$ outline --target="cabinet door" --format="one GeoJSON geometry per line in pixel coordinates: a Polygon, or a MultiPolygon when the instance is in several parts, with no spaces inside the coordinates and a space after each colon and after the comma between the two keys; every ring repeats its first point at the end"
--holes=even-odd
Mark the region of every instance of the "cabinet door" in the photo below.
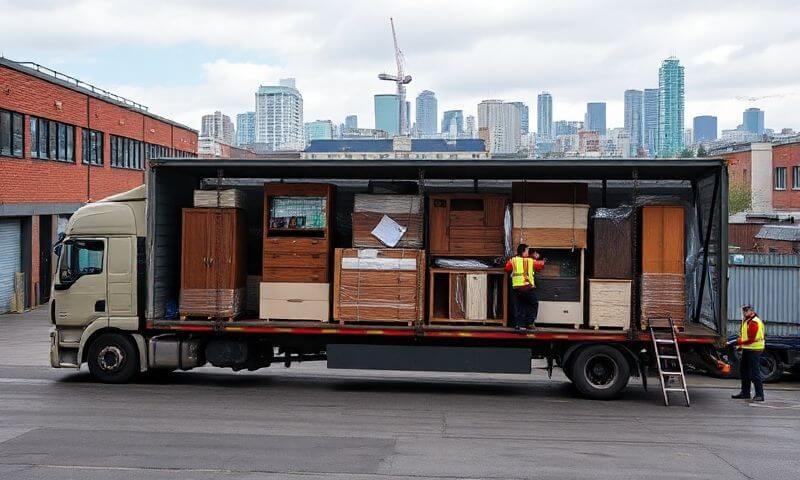
{"type": "Polygon", "coordinates": [[[484,199],[485,211],[485,225],[489,227],[502,227],[504,223],[506,201],[506,197],[494,197],[490,196],[484,199]]]}
{"type": "Polygon", "coordinates": [[[205,209],[183,209],[182,236],[182,267],[181,271],[182,281],[182,288],[195,289],[209,288],[209,270],[208,266],[210,254],[208,240],[211,232],[209,212],[205,209]]]}
{"type": "Polygon", "coordinates": [[[227,289],[234,288],[235,258],[236,237],[237,230],[235,210],[231,209],[214,211],[211,215],[212,219],[209,238],[211,263],[210,268],[211,284],[214,288],[227,289]]]}
{"type": "Polygon", "coordinates": [[[663,251],[662,255],[663,261],[663,272],[680,274],[684,273],[684,208],[677,205],[663,208],[663,251]]]}
{"type": "Polygon", "coordinates": [[[449,213],[448,200],[445,198],[438,198],[432,197],[430,202],[429,221],[429,236],[430,234],[429,246],[431,253],[445,253],[449,252],[449,213]]]}
{"type": "Polygon", "coordinates": [[[649,206],[642,209],[642,269],[643,273],[663,273],[663,249],[664,227],[664,211],[662,207],[654,206],[649,206]]]}

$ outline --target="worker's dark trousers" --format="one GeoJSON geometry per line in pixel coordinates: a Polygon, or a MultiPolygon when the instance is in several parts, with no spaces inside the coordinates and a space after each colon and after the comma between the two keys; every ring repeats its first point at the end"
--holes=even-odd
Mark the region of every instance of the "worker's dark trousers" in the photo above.
{"type": "Polygon", "coordinates": [[[759,362],[762,351],[758,351],[743,349],[740,365],[741,385],[741,392],[745,397],[750,397],[751,391],[751,382],[755,387],[755,396],[764,397],[762,377],[759,362]]]}
{"type": "Polygon", "coordinates": [[[528,327],[532,326],[538,315],[538,310],[539,304],[535,289],[517,289],[513,289],[514,309],[514,327],[528,327]]]}

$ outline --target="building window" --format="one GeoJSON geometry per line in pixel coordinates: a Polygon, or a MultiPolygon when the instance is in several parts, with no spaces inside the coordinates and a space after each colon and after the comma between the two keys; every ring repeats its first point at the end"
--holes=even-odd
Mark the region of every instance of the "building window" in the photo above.
{"type": "Polygon", "coordinates": [[[110,165],[115,168],[123,168],[140,170],[143,169],[143,161],[142,157],[143,153],[143,145],[141,141],[119,136],[110,135],[110,165]]]}
{"type": "Polygon", "coordinates": [[[147,143],[145,148],[146,154],[146,161],[155,158],[165,158],[173,156],[172,149],[168,147],[160,145],[155,144],[147,143]]]}
{"type": "Polygon", "coordinates": [[[774,188],[777,190],[786,190],[786,181],[787,167],[777,167],[775,170],[774,188]]]}
{"type": "Polygon", "coordinates": [[[792,188],[795,189],[800,189],[800,166],[793,166],[792,171],[792,188]]]}
{"type": "Polygon", "coordinates": [[[103,133],[98,131],[87,129],[82,129],[82,161],[84,164],[99,165],[103,165],[103,133]]]}
{"type": "Polygon", "coordinates": [[[5,110],[0,110],[0,156],[14,157],[23,158],[23,115],[5,110]]]}
{"type": "Polygon", "coordinates": [[[36,117],[30,117],[30,150],[32,158],[47,159],[65,162],[74,162],[75,126],[36,117]]]}

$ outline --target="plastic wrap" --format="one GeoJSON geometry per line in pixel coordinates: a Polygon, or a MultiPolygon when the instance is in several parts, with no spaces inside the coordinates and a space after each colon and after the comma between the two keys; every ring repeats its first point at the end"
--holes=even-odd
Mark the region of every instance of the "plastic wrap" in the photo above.
{"type": "Polygon", "coordinates": [[[507,205],[505,210],[504,217],[504,245],[505,255],[508,259],[513,256],[515,252],[515,246],[513,245],[512,232],[513,225],[512,216],[512,210],[511,205],[507,205]]]}
{"type": "Polygon", "coordinates": [[[326,197],[276,196],[271,199],[271,203],[269,215],[269,224],[270,228],[281,229],[320,229],[326,227],[326,197]]]}
{"type": "Polygon", "coordinates": [[[664,319],[671,317],[675,326],[679,328],[683,327],[686,313],[685,276],[680,274],[660,273],[643,273],[642,277],[641,300],[641,325],[643,329],[648,327],[648,319],[653,319],[655,324],[663,326],[662,322],[656,324],[655,319],[664,319]]]}
{"type": "Polygon", "coordinates": [[[424,292],[425,254],[423,250],[393,249],[371,250],[337,249],[337,260],[334,293],[334,309],[335,319],[341,322],[373,322],[377,323],[390,322],[412,323],[420,321],[424,318],[424,292]]]}
{"type": "Polygon", "coordinates": [[[613,208],[597,208],[592,215],[591,219],[600,219],[609,220],[617,223],[621,223],[628,220],[633,212],[633,207],[626,205],[620,205],[619,207],[613,208]]]}
{"type": "Polygon", "coordinates": [[[238,189],[229,189],[220,191],[214,190],[195,190],[193,200],[194,207],[211,208],[246,208],[246,198],[244,192],[238,189]]]}
{"type": "Polygon", "coordinates": [[[424,218],[422,211],[422,197],[415,195],[377,195],[357,194],[354,199],[354,206],[352,216],[352,243],[354,248],[383,248],[387,246],[372,233],[385,215],[407,230],[394,247],[412,249],[422,248],[423,244],[424,218]]]}
{"type": "Polygon", "coordinates": [[[472,259],[460,259],[438,258],[433,261],[437,267],[455,269],[486,269],[491,268],[494,266],[482,260],[472,259]]]}
{"type": "Polygon", "coordinates": [[[246,289],[243,287],[234,289],[180,289],[179,309],[181,317],[234,318],[242,313],[244,302],[246,295],[246,289]]]}

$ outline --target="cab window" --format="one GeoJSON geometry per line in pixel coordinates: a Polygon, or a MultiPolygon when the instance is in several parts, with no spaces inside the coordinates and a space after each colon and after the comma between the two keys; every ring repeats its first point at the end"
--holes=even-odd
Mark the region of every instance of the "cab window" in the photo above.
{"type": "Polygon", "coordinates": [[[99,240],[77,240],[65,242],[61,254],[61,260],[59,270],[59,281],[66,284],[73,283],[79,278],[85,275],[94,275],[102,273],[103,269],[104,241],[99,240]]]}

